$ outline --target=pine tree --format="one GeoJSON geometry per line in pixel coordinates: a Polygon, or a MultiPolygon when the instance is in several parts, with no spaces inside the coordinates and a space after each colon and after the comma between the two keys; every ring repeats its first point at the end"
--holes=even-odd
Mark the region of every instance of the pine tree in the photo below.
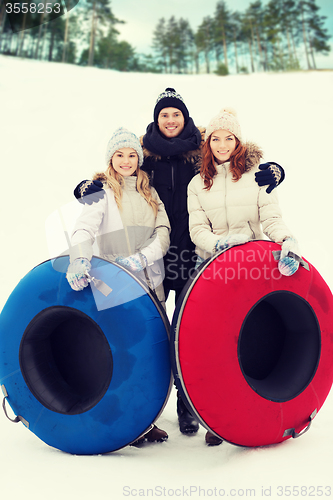
{"type": "Polygon", "coordinates": [[[59,46],[62,48],[63,44],[65,28],[65,21],[63,17],[59,17],[50,23],[47,24],[48,30],[49,37],[48,58],[49,61],[57,60],[56,54],[59,46]]]}
{"type": "Polygon", "coordinates": [[[191,56],[194,42],[194,36],[191,28],[188,21],[181,18],[178,22],[176,27],[175,46],[175,61],[178,73],[187,73],[189,60],[191,56]]]}
{"type": "Polygon", "coordinates": [[[70,8],[71,0],[67,0],[66,3],[66,11],[67,9],[66,15],[65,28],[63,45],[62,62],[66,62],[67,56],[67,52],[69,44],[69,22],[71,14],[70,12],[70,8]]]}
{"type": "Polygon", "coordinates": [[[206,72],[210,74],[210,56],[214,43],[213,21],[210,16],[206,16],[203,20],[198,29],[194,37],[194,41],[196,46],[198,55],[203,51],[205,62],[206,68],[206,72]]]}
{"type": "Polygon", "coordinates": [[[299,2],[300,11],[301,15],[302,31],[303,40],[305,53],[307,64],[308,69],[311,69],[309,53],[309,42],[307,38],[307,24],[306,13],[305,4],[306,4],[303,0],[299,2]]]}
{"type": "Polygon", "coordinates": [[[265,69],[283,70],[285,65],[284,61],[285,57],[282,35],[282,16],[283,12],[282,3],[283,0],[271,0],[266,6],[264,10],[263,23],[263,33],[262,37],[264,41],[265,63],[265,69]]]}
{"type": "Polygon", "coordinates": [[[194,36],[191,28],[187,20],[183,19],[178,20],[173,16],[167,21],[163,18],[160,19],[154,31],[153,38],[153,49],[157,54],[158,60],[158,64],[164,66],[164,72],[173,72],[184,73],[188,71],[188,67],[189,61],[193,52],[194,36]]]}
{"type": "Polygon", "coordinates": [[[167,44],[167,48],[168,64],[170,73],[174,72],[174,66],[176,62],[176,50],[179,43],[179,34],[178,29],[177,22],[174,16],[171,16],[167,24],[167,36],[166,40],[167,44]]]}
{"type": "Polygon", "coordinates": [[[34,56],[35,59],[38,59],[39,55],[40,45],[43,31],[45,31],[46,27],[44,23],[43,23],[45,15],[43,11],[41,21],[42,19],[42,23],[39,25],[38,30],[38,34],[36,42],[36,46],[34,56]]]}
{"type": "Polygon", "coordinates": [[[265,69],[265,59],[262,46],[262,32],[264,11],[263,9],[261,0],[258,0],[250,4],[250,5],[246,11],[248,18],[250,22],[251,29],[252,43],[252,47],[256,47],[258,55],[259,60],[259,64],[265,69]]]}
{"type": "Polygon", "coordinates": [[[158,64],[162,64],[164,68],[164,72],[167,73],[168,71],[167,46],[168,48],[167,35],[167,29],[166,22],[165,18],[161,18],[158,23],[153,34],[153,42],[152,46],[155,52],[158,54],[159,60],[158,64]]]}
{"type": "Polygon", "coordinates": [[[148,73],[158,73],[162,72],[163,68],[163,66],[157,62],[153,55],[151,54],[141,54],[139,55],[138,66],[137,71],[148,73]]]}
{"type": "Polygon", "coordinates": [[[230,17],[229,23],[232,36],[234,51],[234,56],[236,69],[236,73],[239,73],[240,69],[238,54],[238,43],[242,41],[242,25],[241,14],[238,12],[233,12],[230,17]]]}
{"type": "Polygon", "coordinates": [[[108,36],[104,37],[99,40],[95,57],[95,65],[108,69],[114,69],[120,71],[130,71],[138,67],[134,49],[128,42],[124,41],[118,42],[116,33],[114,30],[110,29],[108,36]]]}
{"type": "Polygon", "coordinates": [[[216,59],[218,64],[220,61],[220,57],[221,49],[223,50],[224,58],[224,64],[228,69],[228,51],[227,49],[228,43],[231,37],[230,12],[228,9],[224,0],[221,0],[217,3],[215,12],[213,28],[214,32],[214,42],[216,53],[216,59]]]}
{"type": "Polygon", "coordinates": [[[315,53],[321,53],[325,55],[328,55],[330,51],[330,46],[327,42],[331,36],[328,34],[328,30],[323,26],[327,17],[318,15],[319,8],[316,4],[316,0],[309,0],[305,2],[305,8],[307,20],[307,33],[309,44],[309,49],[312,61],[313,67],[316,70],[315,53]]]}
{"type": "Polygon", "coordinates": [[[88,66],[93,66],[94,62],[96,44],[98,43],[99,38],[103,37],[110,26],[113,27],[113,26],[124,22],[116,18],[113,14],[110,5],[110,0],[85,0],[84,4],[82,4],[81,9],[84,10],[85,18],[90,19],[89,47],[88,54],[88,66]]]}
{"type": "Polygon", "coordinates": [[[248,47],[248,53],[250,58],[251,72],[255,72],[254,54],[253,43],[254,38],[253,33],[252,17],[247,11],[241,15],[241,21],[240,32],[239,36],[240,40],[245,46],[245,52],[247,52],[248,47]]]}
{"type": "Polygon", "coordinates": [[[299,69],[300,66],[297,54],[296,46],[300,31],[298,18],[299,14],[296,1],[294,0],[283,0],[282,5],[282,29],[285,33],[288,47],[288,58],[287,69],[299,69]]]}

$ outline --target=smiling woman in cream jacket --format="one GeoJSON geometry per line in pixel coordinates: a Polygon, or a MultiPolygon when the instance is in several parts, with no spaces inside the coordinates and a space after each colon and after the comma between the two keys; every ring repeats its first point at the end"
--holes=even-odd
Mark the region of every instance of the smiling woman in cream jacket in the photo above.
{"type": "Polygon", "coordinates": [[[297,243],[292,234],[283,221],[277,198],[275,193],[268,194],[264,187],[259,187],[253,174],[259,171],[258,166],[263,155],[259,147],[251,143],[242,143],[240,126],[233,110],[223,109],[217,116],[213,118],[206,130],[206,139],[203,149],[203,159],[200,173],[192,179],[188,187],[189,226],[191,239],[196,246],[196,252],[198,256],[198,264],[220,250],[226,249],[235,244],[240,244],[250,240],[263,239],[265,235],[272,240],[281,244],[282,248],[279,264],[279,271],[285,275],[291,275],[298,269],[299,263],[289,252],[300,255],[297,243]]]}

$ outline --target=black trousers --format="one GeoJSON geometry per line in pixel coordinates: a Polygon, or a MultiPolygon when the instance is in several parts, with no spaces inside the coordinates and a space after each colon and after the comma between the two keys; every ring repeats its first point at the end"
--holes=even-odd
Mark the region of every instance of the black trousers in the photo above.
{"type": "Polygon", "coordinates": [[[175,289],[168,288],[168,286],[164,285],[165,301],[166,301],[170,292],[170,291],[174,290],[175,292],[175,304],[176,304],[183,289],[183,287],[175,289]]]}

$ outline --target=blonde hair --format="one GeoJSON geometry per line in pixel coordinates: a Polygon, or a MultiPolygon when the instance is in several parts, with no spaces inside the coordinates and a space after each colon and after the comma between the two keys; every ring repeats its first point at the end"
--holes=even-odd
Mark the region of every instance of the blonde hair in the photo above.
{"type": "MultiPolygon", "coordinates": [[[[137,177],[136,188],[140,195],[145,199],[148,204],[153,210],[155,217],[157,216],[158,210],[158,202],[153,196],[149,184],[149,178],[147,174],[143,171],[138,166],[135,173],[132,175],[137,177]]],[[[124,179],[122,175],[115,171],[112,165],[112,157],[109,162],[109,166],[105,173],[107,184],[112,190],[114,194],[115,200],[119,209],[121,209],[121,200],[123,192],[124,183],[124,179]]]]}

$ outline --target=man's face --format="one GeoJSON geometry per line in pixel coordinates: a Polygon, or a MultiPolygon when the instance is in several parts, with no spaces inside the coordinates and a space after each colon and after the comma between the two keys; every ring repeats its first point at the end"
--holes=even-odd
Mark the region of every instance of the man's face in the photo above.
{"type": "Polygon", "coordinates": [[[185,124],[183,113],[177,108],[169,107],[170,108],[165,108],[161,110],[158,116],[158,126],[160,131],[165,137],[170,138],[177,137],[181,133],[184,128],[185,124]]]}

